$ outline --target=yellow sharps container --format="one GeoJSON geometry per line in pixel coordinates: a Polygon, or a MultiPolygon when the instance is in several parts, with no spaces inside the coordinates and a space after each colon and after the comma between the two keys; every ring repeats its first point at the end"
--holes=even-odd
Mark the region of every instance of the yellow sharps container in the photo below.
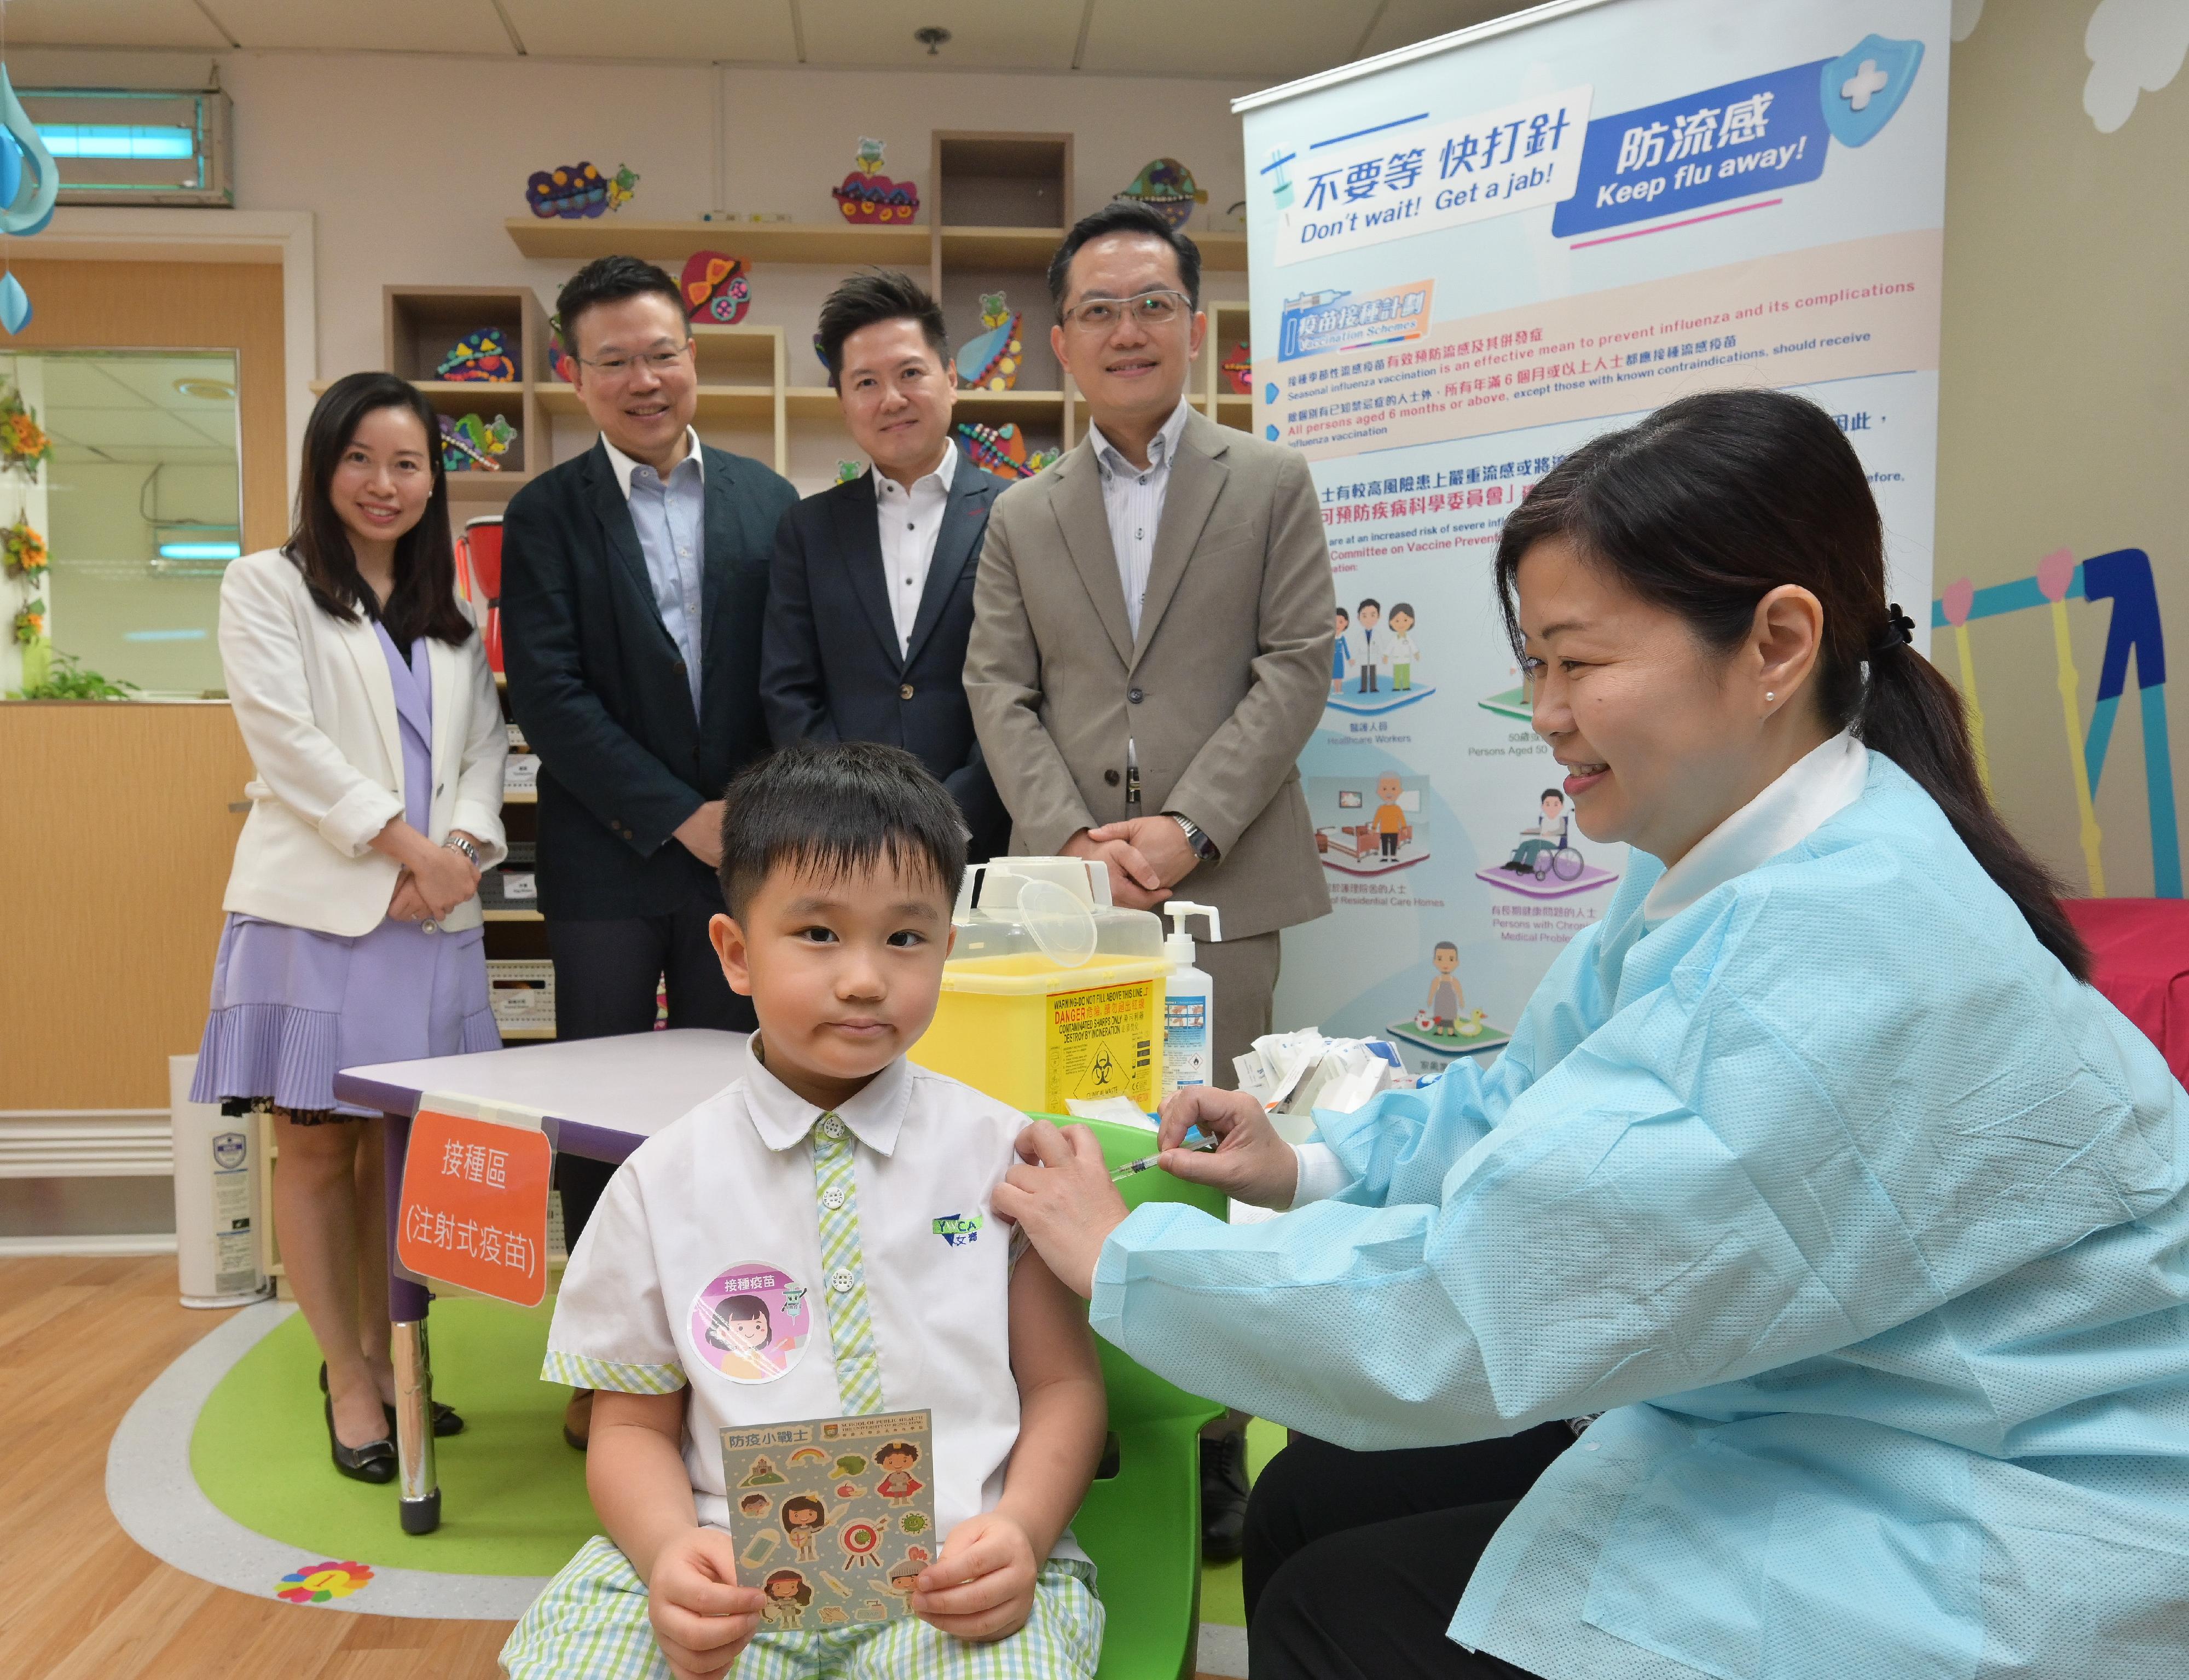
{"type": "Polygon", "coordinates": [[[1112,905],[1106,867],[1071,857],[1009,857],[970,867],[953,912],[956,938],[933,1023],[909,1052],[912,1061],[956,1078],[1022,1111],[1065,1114],[1069,1100],[1125,1097],[1145,1112],[1157,1108],[1162,1056],[1162,1009],[1167,964],[1157,916],[1112,905]]]}

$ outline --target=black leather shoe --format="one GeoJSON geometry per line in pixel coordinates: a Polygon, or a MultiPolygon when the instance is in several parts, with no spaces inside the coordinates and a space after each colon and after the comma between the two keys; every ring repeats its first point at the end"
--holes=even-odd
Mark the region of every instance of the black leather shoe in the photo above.
{"type": "Polygon", "coordinates": [[[344,1445],[337,1434],[330,1396],[323,1401],[332,1460],[338,1472],[352,1479],[371,1484],[385,1484],[393,1479],[397,1473],[397,1457],[393,1443],[386,1438],[354,1449],[344,1445]]]}
{"type": "MultiPolygon", "coordinates": [[[[444,1438],[462,1433],[467,1423],[451,1406],[437,1401],[433,1406],[433,1434],[438,1438],[444,1438]]],[[[398,1427],[395,1406],[384,1401],[382,1406],[392,1437],[398,1427]]],[[[324,1394],[330,1390],[326,1364],[323,1361],[319,1371],[319,1383],[324,1394]]]]}
{"type": "Polygon", "coordinates": [[[1204,1559],[1213,1562],[1226,1562],[1240,1558],[1243,1550],[1243,1530],[1248,1494],[1246,1470],[1246,1441],[1243,1430],[1217,1440],[1203,1438],[1200,1442],[1202,1524],[1204,1559]]]}

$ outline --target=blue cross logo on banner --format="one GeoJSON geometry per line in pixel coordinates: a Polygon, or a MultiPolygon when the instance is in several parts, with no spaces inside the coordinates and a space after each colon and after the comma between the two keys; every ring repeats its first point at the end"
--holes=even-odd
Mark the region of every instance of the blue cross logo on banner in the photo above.
{"type": "Polygon", "coordinates": [[[1821,100],[1829,132],[1843,145],[1858,149],[1876,136],[1897,112],[1915,78],[1925,50],[1920,42],[1892,40],[1872,33],[1846,54],[1825,64],[1822,71],[1821,100]]]}

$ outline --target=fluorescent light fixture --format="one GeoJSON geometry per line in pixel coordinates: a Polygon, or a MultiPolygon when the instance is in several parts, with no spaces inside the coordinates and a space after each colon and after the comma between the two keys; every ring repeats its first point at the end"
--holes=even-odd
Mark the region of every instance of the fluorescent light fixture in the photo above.
{"type": "Polygon", "coordinates": [[[172,541],[160,543],[157,552],[160,558],[173,561],[227,562],[239,558],[242,552],[240,543],[218,541],[172,541]]]}
{"type": "Polygon", "coordinates": [[[37,125],[40,137],[55,158],[120,160],[188,160],[196,154],[196,141],[193,131],[184,127],[84,123],[53,123],[37,125]]]}

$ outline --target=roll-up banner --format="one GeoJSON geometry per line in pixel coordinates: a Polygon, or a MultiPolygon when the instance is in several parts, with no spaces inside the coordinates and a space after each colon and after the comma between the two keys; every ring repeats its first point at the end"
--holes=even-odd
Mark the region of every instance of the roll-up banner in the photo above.
{"type": "Polygon", "coordinates": [[[1548,749],[1530,730],[1529,685],[1503,636],[1490,576],[1501,521],[1536,480],[1581,442],[1699,389],[1754,385],[1800,392],[1831,412],[1867,467],[1885,523],[1892,598],[1909,604],[1927,647],[1933,525],[1949,25],[1947,0],[1568,0],[1239,101],[1247,162],[1254,431],[1307,455],[1320,492],[1341,608],[1326,712],[1299,762],[1335,914],[1287,932],[1279,1024],[1395,1038],[1421,1071],[1496,1049],[1558,949],[1602,914],[1628,863],[1624,849],[1581,834],[1548,749]]]}

